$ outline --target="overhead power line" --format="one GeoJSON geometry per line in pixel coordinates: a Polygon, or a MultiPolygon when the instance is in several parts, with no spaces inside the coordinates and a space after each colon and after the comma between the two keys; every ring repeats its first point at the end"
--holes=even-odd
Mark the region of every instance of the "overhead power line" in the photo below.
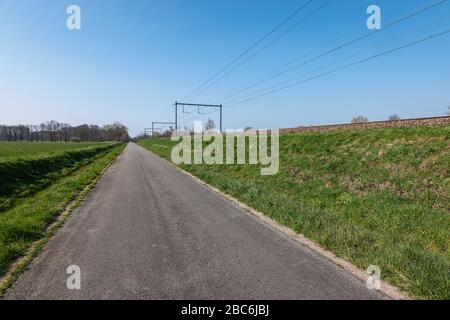
{"type": "Polygon", "coordinates": [[[445,35],[450,33],[450,29],[445,30],[445,31],[435,34],[429,36],[415,41],[401,46],[364,59],[359,60],[350,64],[345,65],[334,69],[311,77],[297,82],[292,83],[282,87],[274,89],[269,91],[249,98],[230,105],[225,106],[224,108],[228,108],[236,106],[256,99],[265,96],[308,82],[342,70],[348,69],[354,66],[376,59],[401,50],[424,42],[436,38],[441,37],[445,35]]]}
{"type": "Polygon", "coordinates": [[[330,63],[319,67],[314,69],[295,77],[286,80],[276,85],[272,85],[263,89],[240,97],[230,101],[228,104],[232,104],[236,101],[240,101],[245,99],[265,92],[275,87],[279,87],[287,83],[291,83],[308,75],[316,73],[320,71],[328,68],[351,59],[360,55],[376,48],[384,46],[387,44],[400,39],[410,34],[418,32],[429,28],[447,21],[450,17],[449,15],[442,17],[438,20],[430,25],[420,27],[410,31],[405,34],[396,37],[387,41],[383,42],[362,50],[356,53],[350,55],[343,58],[330,63]]]}
{"type": "Polygon", "coordinates": [[[195,94],[196,95],[202,92],[215,84],[236,70],[249,61],[262,52],[277,41],[284,37],[286,35],[293,30],[315,15],[321,10],[325,7],[329,5],[333,0],[328,0],[308,15],[295,24],[272,40],[252,54],[248,57],[232,68],[226,72],[204,87],[195,94]]]}
{"type": "Polygon", "coordinates": [[[221,102],[241,93],[245,92],[255,87],[274,79],[282,76],[294,70],[306,65],[319,59],[329,55],[358,42],[376,34],[392,27],[410,19],[416,16],[432,9],[449,1],[447,0],[439,0],[439,1],[420,9],[389,23],[381,29],[369,32],[352,40],[333,48],[293,66],[271,75],[258,78],[245,87],[231,93],[220,99],[221,102]]]}
{"type": "Polygon", "coordinates": [[[198,87],[192,91],[181,100],[183,101],[189,98],[194,94],[212,81],[247,54],[255,48],[261,43],[282,27],[284,25],[308,6],[314,0],[309,0],[294,12],[269,32],[251,46],[237,57],[225,66],[204,82],[198,87]]]}

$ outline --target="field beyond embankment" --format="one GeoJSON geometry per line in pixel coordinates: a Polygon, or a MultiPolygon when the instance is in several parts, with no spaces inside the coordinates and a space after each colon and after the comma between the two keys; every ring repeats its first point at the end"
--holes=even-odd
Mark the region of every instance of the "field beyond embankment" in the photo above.
{"type": "MultiPolygon", "coordinates": [[[[369,129],[357,131],[336,131],[286,134],[280,137],[280,172],[274,176],[260,176],[260,166],[248,165],[180,165],[185,169],[210,184],[233,196],[277,221],[306,236],[337,255],[348,260],[364,270],[371,265],[380,266],[383,279],[419,298],[436,299],[450,299],[450,126],[442,126],[380,129],[369,129]]],[[[169,161],[172,147],[176,144],[167,139],[140,140],[141,145],[169,161]]]]}
{"type": "Polygon", "coordinates": [[[47,156],[51,154],[59,153],[73,150],[77,150],[111,144],[107,142],[100,143],[96,142],[76,143],[66,142],[4,142],[0,141],[0,162],[28,159],[34,159],[43,156],[47,156]]]}

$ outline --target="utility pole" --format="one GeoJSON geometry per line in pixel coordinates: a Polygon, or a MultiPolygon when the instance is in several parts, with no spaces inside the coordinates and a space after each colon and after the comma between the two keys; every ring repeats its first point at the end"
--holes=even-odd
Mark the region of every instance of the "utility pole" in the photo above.
{"type": "MultiPolygon", "coordinates": [[[[154,136],[155,124],[160,125],[175,125],[176,128],[176,123],[172,122],[160,122],[154,121],[156,122],[152,122],[152,138],[154,138],[154,136]]],[[[162,133],[162,128],[157,128],[157,129],[161,130],[162,133]]]]}
{"type": "Polygon", "coordinates": [[[178,103],[176,100],[175,105],[175,131],[179,130],[178,129],[178,103]]]}
{"type": "Polygon", "coordinates": [[[222,129],[222,112],[223,108],[221,103],[220,105],[220,130],[221,134],[223,132],[222,129]]]}
{"type": "MultiPolygon", "coordinates": [[[[224,131],[223,130],[223,120],[222,116],[223,116],[222,110],[223,108],[222,104],[218,105],[206,104],[184,103],[180,103],[176,101],[175,104],[175,130],[177,130],[178,116],[178,106],[196,107],[201,108],[199,107],[212,108],[218,108],[220,111],[220,132],[224,131]]],[[[199,113],[200,113],[199,109],[198,112],[199,113]]]]}

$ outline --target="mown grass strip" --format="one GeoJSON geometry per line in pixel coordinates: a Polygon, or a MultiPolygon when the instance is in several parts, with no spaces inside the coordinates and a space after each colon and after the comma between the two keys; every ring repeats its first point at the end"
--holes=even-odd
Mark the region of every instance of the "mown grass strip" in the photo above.
{"type": "MultiPolygon", "coordinates": [[[[41,191],[25,200],[17,206],[0,214],[0,277],[4,275],[13,262],[18,258],[26,254],[31,244],[41,239],[44,242],[40,242],[35,246],[38,250],[54,231],[54,228],[49,230],[48,228],[72,201],[80,202],[79,196],[101,173],[122,151],[125,145],[117,145],[106,154],[99,155],[95,160],[69,175],[61,179],[46,189],[41,191]]],[[[25,266],[19,265],[17,269],[12,275],[16,274],[25,266]]],[[[3,289],[10,284],[11,280],[3,285],[3,289]]]]}
{"type": "MultiPolygon", "coordinates": [[[[181,165],[183,169],[284,225],[314,241],[326,249],[347,260],[363,270],[370,265],[380,266],[384,280],[420,298],[450,300],[450,126],[327,132],[322,133],[289,134],[280,137],[280,172],[275,176],[260,176],[260,166],[242,165],[181,165]]],[[[176,144],[167,139],[142,140],[140,144],[169,161],[172,147],[176,144]]]]}

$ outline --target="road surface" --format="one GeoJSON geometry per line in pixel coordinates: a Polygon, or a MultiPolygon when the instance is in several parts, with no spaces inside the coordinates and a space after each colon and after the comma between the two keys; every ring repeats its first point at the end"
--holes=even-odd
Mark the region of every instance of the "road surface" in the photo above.
{"type": "Polygon", "coordinates": [[[5,299],[377,299],[384,298],[381,294],[367,289],[365,284],[347,272],[321,256],[291,239],[169,165],[148,151],[134,144],[129,144],[123,153],[109,169],[81,206],[73,212],[71,217],[6,294],[5,299]],[[66,285],[67,269],[71,265],[79,266],[81,273],[81,290],[69,290],[66,285]]]}

